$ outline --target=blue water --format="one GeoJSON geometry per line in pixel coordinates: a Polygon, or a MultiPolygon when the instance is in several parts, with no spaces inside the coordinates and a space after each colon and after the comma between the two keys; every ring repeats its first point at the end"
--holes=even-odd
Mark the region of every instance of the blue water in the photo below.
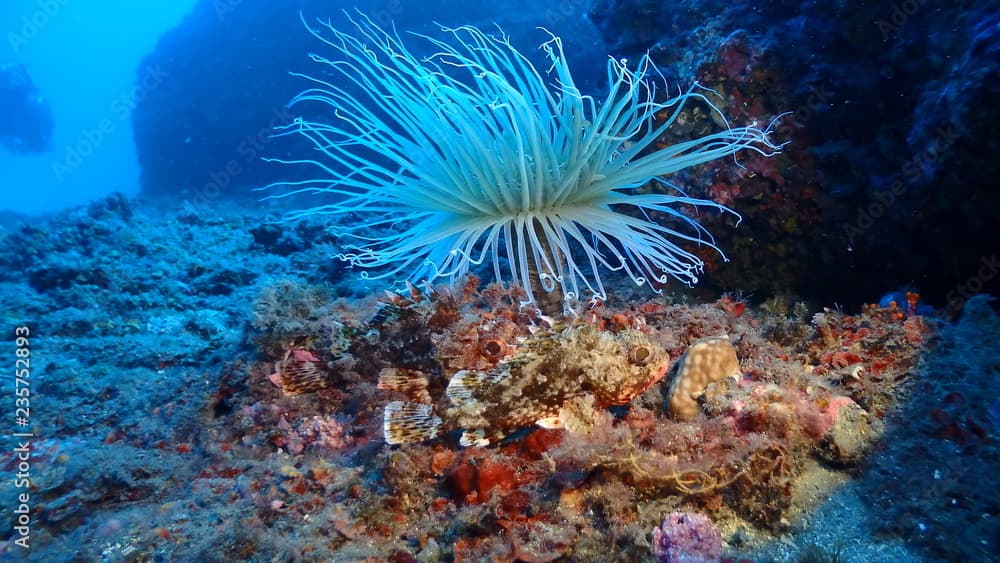
{"type": "Polygon", "coordinates": [[[193,5],[193,0],[183,0],[139,6],[124,0],[100,0],[89,2],[66,0],[11,0],[4,3],[0,18],[3,39],[0,43],[0,61],[13,61],[25,65],[40,94],[51,108],[55,125],[49,151],[31,154],[16,154],[0,149],[1,209],[35,215],[89,202],[115,190],[135,196],[139,191],[139,168],[132,137],[131,117],[138,61],[151,50],[162,33],[177,24],[193,5]]]}

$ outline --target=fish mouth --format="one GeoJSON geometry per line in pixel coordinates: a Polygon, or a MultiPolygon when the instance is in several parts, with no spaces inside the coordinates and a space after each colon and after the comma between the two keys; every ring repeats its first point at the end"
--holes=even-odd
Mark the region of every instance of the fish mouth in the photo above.
{"type": "Polygon", "coordinates": [[[654,372],[654,376],[650,378],[647,383],[638,390],[633,397],[633,398],[643,393],[649,389],[664,378],[668,372],[670,367],[670,362],[669,359],[660,364],[654,372]]]}
{"type": "Polygon", "coordinates": [[[653,379],[652,383],[654,384],[659,381],[663,379],[669,370],[670,364],[669,359],[662,363],[662,365],[657,368],[656,374],[653,379]]]}

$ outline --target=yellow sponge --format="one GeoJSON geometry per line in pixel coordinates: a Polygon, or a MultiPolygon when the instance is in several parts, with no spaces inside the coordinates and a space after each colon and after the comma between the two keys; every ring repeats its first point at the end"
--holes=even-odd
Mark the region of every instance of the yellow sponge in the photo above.
{"type": "Polygon", "coordinates": [[[727,377],[732,377],[738,380],[741,373],[735,349],[727,337],[719,336],[700,339],[691,344],[680,359],[676,375],[671,384],[668,394],[668,409],[671,415],[682,420],[693,420],[698,415],[698,399],[709,384],[727,377]]]}

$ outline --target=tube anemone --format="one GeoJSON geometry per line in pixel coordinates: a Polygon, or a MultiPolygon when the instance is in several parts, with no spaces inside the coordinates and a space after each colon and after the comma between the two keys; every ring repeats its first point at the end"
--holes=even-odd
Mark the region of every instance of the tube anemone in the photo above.
{"type": "Polygon", "coordinates": [[[612,57],[608,63],[609,92],[600,102],[578,90],[568,67],[560,38],[552,36],[541,47],[551,67],[543,74],[502,35],[488,34],[475,27],[442,28],[446,40],[413,34],[433,48],[433,55],[417,58],[395,33],[388,33],[363,15],[351,20],[357,31],[353,35],[335,29],[329,20],[307,29],[328,46],[333,58],[311,53],[311,59],[327,68],[324,76],[297,75],[313,83],[289,104],[316,103],[326,106],[328,118],[320,122],[299,118],[277,134],[305,136],[316,150],[317,157],[278,162],[308,164],[318,172],[312,179],[279,184],[288,189],[273,198],[302,193],[333,194],[335,202],[290,214],[290,218],[327,214],[362,218],[355,222],[341,221],[332,229],[354,241],[338,257],[364,269],[377,269],[378,276],[416,282],[459,279],[480,263],[492,265],[496,279],[519,284],[533,303],[539,290],[572,298],[605,297],[602,271],[622,271],[638,285],[675,278],[693,285],[704,261],[681,245],[707,245],[722,254],[711,235],[699,223],[678,209],[682,205],[709,207],[738,216],[735,211],[712,201],[689,197],[663,176],[746,149],[769,156],[781,149],[767,138],[772,126],[727,127],[706,136],[660,148],[656,143],[690,101],[701,101],[722,116],[698,85],[658,102],[654,66],[646,55],[633,66],[612,57]],[[663,187],[651,192],[638,189],[652,181],[663,187]],[[670,224],[652,220],[653,216],[670,219],[670,224]]]}

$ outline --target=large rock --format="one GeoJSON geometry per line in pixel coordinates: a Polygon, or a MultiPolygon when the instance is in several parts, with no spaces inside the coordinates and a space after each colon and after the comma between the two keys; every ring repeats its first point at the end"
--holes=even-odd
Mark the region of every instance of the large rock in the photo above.
{"type": "Polygon", "coordinates": [[[645,0],[593,0],[589,14],[608,45],[620,56],[633,56],[649,50],[667,78],[683,83],[695,77],[721,94],[716,100],[735,124],[790,111],[775,137],[792,141],[783,155],[762,167],[745,154],[750,174],[706,175],[691,183],[689,194],[724,200],[746,219],[739,229],[711,228],[733,261],[702,278],[724,290],[745,290],[761,297],[783,292],[853,306],[904,285],[919,290],[928,301],[957,308],[970,293],[1000,290],[994,227],[1000,221],[999,160],[1000,105],[990,102],[1000,95],[1000,22],[997,1],[962,0],[943,5],[921,0],[882,3],[841,0],[802,3],[796,0],[750,3],[727,0],[687,0],[670,4],[645,0]]]}

